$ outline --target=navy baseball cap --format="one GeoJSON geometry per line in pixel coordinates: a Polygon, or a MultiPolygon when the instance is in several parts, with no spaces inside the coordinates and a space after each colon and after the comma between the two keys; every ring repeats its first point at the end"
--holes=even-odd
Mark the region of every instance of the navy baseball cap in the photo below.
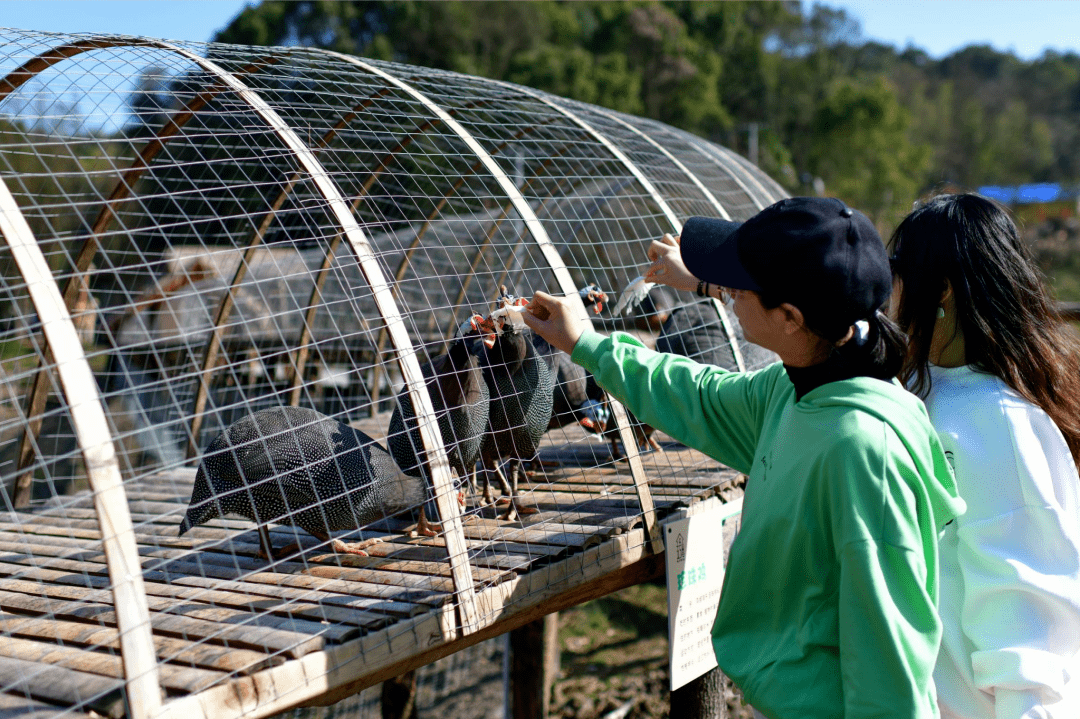
{"type": "Polygon", "coordinates": [[[843,330],[858,320],[870,317],[889,297],[893,282],[886,249],[872,222],[865,215],[834,198],[796,197],[781,200],[742,223],[706,217],[692,217],[685,223],[680,239],[682,260],[690,272],[703,281],[732,289],[752,290],[780,302],[789,302],[799,308],[812,327],[843,330]]]}

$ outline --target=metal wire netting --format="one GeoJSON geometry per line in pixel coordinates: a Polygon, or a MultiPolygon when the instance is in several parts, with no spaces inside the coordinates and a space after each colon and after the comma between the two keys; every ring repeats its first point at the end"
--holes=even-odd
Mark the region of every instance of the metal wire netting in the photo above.
{"type": "Polygon", "coordinates": [[[651,345],[744,372],[773,360],[745,342],[729,308],[657,289],[630,315],[612,316],[609,305],[642,268],[648,243],[696,214],[745,219],[784,194],[778,185],[740,157],[691,134],[657,123],[501,82],[304,48],[262,48],[0,30],[0,477],[5,505],[0,521],[0,706],[47,714],[265,716],[352,687],[412,657],[444,648],[659,550],[657,516],[731,488],[735,473],[637,422],[562,357],[513,327],[514,300],[541,290],[580,298],[597,330],[633,332],[651,345]]]}

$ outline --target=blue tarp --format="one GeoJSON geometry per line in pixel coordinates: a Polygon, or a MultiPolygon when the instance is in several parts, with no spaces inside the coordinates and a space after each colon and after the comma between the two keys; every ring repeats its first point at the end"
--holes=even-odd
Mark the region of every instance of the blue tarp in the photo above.
{"type": "Polygon", "coordinates": [[[977,193],[984,196],[1006,204],[1030,204],[1060,201],[1076,197],[1078,193],[1077,189],[1067,189],[1056,183],[1035,183],[1017,186],[983,186],[976,189],[977,193]]]}

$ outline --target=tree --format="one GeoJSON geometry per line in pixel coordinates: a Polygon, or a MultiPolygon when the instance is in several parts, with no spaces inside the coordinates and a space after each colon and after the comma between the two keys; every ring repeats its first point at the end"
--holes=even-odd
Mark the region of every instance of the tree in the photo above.
{"type": "Polygon", "coordinates": [[[910,122],[908,113],[899,103],[895,91],[883,78],[869,84],[861,84],[848,80],[836,81],[829,89],[827,96],[816,112],[809,160],[811,172],[824,179],[829,192],[860,208],[878,224],[899,220],[897,214],[910,207],[928,168],[929,147],[911,142],[908,134],[910,122]]]}

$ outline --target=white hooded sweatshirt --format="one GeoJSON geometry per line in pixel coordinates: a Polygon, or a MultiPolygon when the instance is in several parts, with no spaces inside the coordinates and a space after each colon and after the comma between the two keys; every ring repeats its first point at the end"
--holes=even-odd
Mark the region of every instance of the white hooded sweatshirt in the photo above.
{"type": "Polygon", "coordinates": [[[951,719],[1080,719],[1080,478],[1062,433],[1044,411],[1027,401],[996,377],[965,366],[953,368],[931,367],[932,387],[925,404],[955,471],[958,492],[967,504],[967,512],[947,526],[940,541],[941,561],[940,610],[945,631],[934,675],[942,718],[951,719]]]}

